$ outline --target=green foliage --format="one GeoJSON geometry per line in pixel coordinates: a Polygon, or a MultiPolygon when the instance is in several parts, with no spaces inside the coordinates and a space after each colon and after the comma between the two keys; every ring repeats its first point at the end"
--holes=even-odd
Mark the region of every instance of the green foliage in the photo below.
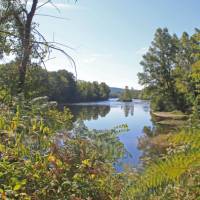
{"type": "Polygon", "coordinates": [[[154,95],[156,96],[152,96],[150,104],[152,110],[157,111],[171,111],[176,110],[176,107],[170,99],[165,97],[161,95],[154,95]]]}
{"type": "Polygon", "coordinates": [[[143,72],[138,74],[139,81],[142,85],[146,86],[145,90],[151,100],[152,109],[160,111],[165,111],[180,110],[186,112],[191,112],[192,108],[194,104],[195,100],[199,94],[199,85],[200,81],[199,76],[199,54],[200,50],[199,43],[199,29],[190,37],[187,33],[183,33],[183,35],[179,38],[175,35],[171,36],[166,28],[164,29],[159,29],[156,31],[154,39],[150,48],[146,55],[143,56],[143,61],[140,63],[143,67],[143,72]]]}
{"type": "MultiPolygon", "coordinates": [[[[53,101],[57,101],[60,103],[87,101],[107,100],[109,98],[110,88],[104,83],[92,82],[78,81],[77,83],[73,74],[65,70],[60,70],[56,72],[49,72],[36,65],[37,66],[31,66],[27,72],[26,77],[26,82],[24,88],[24,94],[26,99],[34,98],[40,96],[47,96],[53,101]]],[[[8,98],[8,96],[13,96],[17,95],[18,91],[18,79],[19,81],[18,73],[17,62],[11,62],[11,63],[0,65],[0,84],[1,82],[0,89],[2,98],[8,98]]]]}
{"type": "MultiPolygon", "coordinates": [[[[26,99],[29,99],[43,95],[46,95],[49,88],[48,85],[49,85],[48,72],[37,66],[32,66],[29,70],[26,75],[26,83],[24,87],[24,94],[26,99]]],[[[19,80],[18,73],[17,62],[10,62],[12,63],[4,64],[0,65],[0,81],[1,83],[0,90],[6,90],[8,95],[15,96],[17,95],[18,91],[18,84],[19,80]]]]}
{"type": "Polygon", "coordinates": [[[191,37],[185,32],[180,39],[169,34],[167,29],[157,29],[154,40],[147,54],[143,58],[142,64],[144,68],[144,72],[139,74],[140,83],[146,86],[145,91],[149,96],[151,101],[151,109],[159,111],[165,111],[180,110],[189,112],[191,115],[186,127],[177,133],[173,131],[173,134],[163,135],[156,135],[146,130],[149,136],[146,138],[140,138],[140,146],[146,153],[144,157],[145,165],[144,169],[138,175],[138,177],[129,182],[121,194],[122,198],[127,200],[136,199],[154,199],[167,200],[176,199],[194,200],[198,199],[200,195],[199,191],[200,169],[200,131],[199,123],[200,103],[199,99],[200,91],[199,89],[200,79],[199,61],[200,49],[199,43],[200,39],[200,33],[198,29],[191,37]]]}
{"type": "Polygon", "coordinates": [[[42,97],[34,99],[28,103],[23,100],[23,96],[20,96],[10,103],[13,105],[8,106],[4,103],[1,103],[0,123],[0,157],[0,192],[2,198],[17,199],[110,199],[114,199],[118,197],[121,189],[123,187],[124,179],[122,175],[116,173],[113,164],[126,153],[122,143],[118,141],[117,135],[123,130],[128,128],[125,126],[120,126],[111,130],[103,131],[90,131],[81,123],[75,124],[73,130],[69,131],[72,126],[71,121],[72,117],[67,108],[62,113],[55,109],[55,102],[48,102],[48,97],[42,97]]]}
{"type": "Polygon", "coordinates": [[[91,101],[106,100],[110,97],[109,96],[110,91],[109,86],[108,86],[104,83],[100,83],[93,81],[95,82],[78,81],[77,86],[77,92],[76,101],[80,101],[84,102],[91,101]]]}
{"type": "Polygon", "coordinates": [[[147,88],[142,89],[140,93],[139,94],[138,98],[144,100],[150,100],[151,98],[151,93],[152,93],[150,89],[150,88],[147,87],[147,88]]]}
{"type": "Polygon", "coordinates": [[[132,101],[132,97],[133,99],[132,94],[133,93],[129,90],[128,86],[126,86],[124,91],[121,95],[120,97],[120,101],[124,101],[124,102],[128,101],[132,101]]]}
{"type": "MultiPolygon", "coordinates": [[[[72,116],[66,107],[61,112],[56,109],[56,102],[48,102],[48,97],[59,102],[88,101],[107,100],[111,89],[104,83],[76,81],[72,74],[62,69],[57,72],[48,72],[34,64],[29,65],[34,60],[43,60],[47,52],[47,42],[45,41],[43,46],[33,45],[36,35],[31,31],[36,28],[36,24],[32,22],[34,12],[28,14],[25,5],[21,1],[9,0],[1,0],[0,21],[0,57],[12,54],[16,56],[16,61],[0,66],[0,195],[1,199],[60,199],[79,200],[88,199],[108,200],[121,199],[125,200],[136,199],[160,199],[195,200],[199,198],[200,158],[200,134],[199,130],[200,108],[200,31],[198,30],[190,37],[186,32],[179,38],[175,35],[170,35],[166,28],[157,30],[151,46],[141,62],[144,69],[143,73],[138,74],[140,83],[146,87],[141,94],[142,98],[151,99],[151,106],[152,110],[165,111],[180,110],[192,113],[190,120],[190,128],[178,133],[160,137],[159,144],[164,149],[161,153],[155,148],[151,161],[147,163],[142,171],[134,172],[115,173],[114,165],[126,152],[123,145],[118,139],[119,132],[127,128],[126,126],[116,127],[115,129],[102,131],[89,130],[80,122],[72,125],[72,116]],[[17,96],[19,81],[22,83],[23,94],[17,96]],[[30,101],[26,100],[40,96],[49,96],[36,98],[30,101]],[[24,26],[28,20],[31,26],[24,26]]],[[[121,97],[121,101],[131,101],[137,94],[126,87],[121,97]]],[[[145,128],[152,140],[156,141],[154,134],[145,128]]],[[[107,111],[107,107],[101,114],[104,115],[107,111]]],[[[39,33],[38,41],[43,39],[39,33]]],[[[32,1],[37,6],[38,1],[32,1]]],[[[129,109],[125,109],[126,114],[129,109]]]]}
{"type": "MultiPolygon", "coordinates": [[[[170,146],[167,151],[168,153],[155,161],[146,166],[144,170],[137,180],[132,182],[124,189],[122,193],[123,199],[152,199],[157,197],[159,199],[174,199],[171,197],[178,193],[175,188],[181,186],[186,192],[189,188],[187,185],[190,178],[192,174],[200,169],[200,134],[199,129],[196,129],[195,132],[187,132],[183,131],[179,133],[171,135],[167,138],[168,142],[170,146]],[[171,186],[171,191],[170,196],[165,195],[166,191],[168,191],[171,186]]],[[[199,177],[195,177],[195,181],[190,183],[193,184],[193,194],[190,199],[196,199],[199,194],[197,188],[195,189],[199,177]]],[[[182,196],[181,195],[181,191],[178,195],[182,196]]],[[[181,199],[180,197],[176,199],[181,199]]]]}
{"type": "Polygon", "coordinates": [[[56,72],[47,72],[49,77],[48,82],[49,80],[49,86],[48,84],[49,89],[47,91],[49,94],[46,93],[45,95],[49,96],[51,100],[61,102],[63,103],[68,102],[72,102],[74,99],[76,91],[76,85],[75,78],[73,74],[68,72],[65,70],[60,70],[56,72]]]}

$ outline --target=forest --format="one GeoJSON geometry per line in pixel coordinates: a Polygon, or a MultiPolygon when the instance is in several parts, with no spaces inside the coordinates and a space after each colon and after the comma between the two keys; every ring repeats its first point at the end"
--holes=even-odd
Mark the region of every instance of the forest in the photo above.
{"type": "MultiPolygon", "coordinates": [[[[187,118],[184,125],[172,131],[165,133],[158,129],[156,133],[148,127],[144,127],[145,136],[141,138],[139,146],[144,151],[143,164],[139,169],[128,168],[121,172],[116,172],[115,165],[119,160],[128,155],[125,147],[119,139],[119,135],[128,130],[127,124],[117,124],[112,129],[102,130],[92,130],[86,127],[81,120],[73,124],[73,116],[67,106],[60,110],[57,104],[69,102],[81,102],[105,100],[109,98],[110,89],[105,83],[91,82],[76,80],[76,76],[65,70],[51,72],[41,67],[47,55],[53,50],[64,53],[75,68],[74,61],[57,43],[47,41],[37,30],[37,26],[34,20],[36,12],[39,7],[38,0],[32,0],[28,6],[27,1],[15,0],[0,0],[0,57],[2,61],[4,57],[14,55],[14,58],[11,62],[0,64],[0,198],[4,200],[10,199],[27,200],[65,199],[70,200],[152,200],[198,200],[200,196],[199,184],[200,180],[200,36],[200,30],[196,28],[192,36],[185,32],[180,37],[175,34],[171,35],[167,28],[157,28],[152,43],[142,60],[143,72],[138,73],[139,82],[144,88],[141,93],[141,98],[150,100],[151,112],[180,113],[187,118]]],[[[104,105],[104,110],[99,111],[101,117],[106,115],[110,108],[104,105]]],[[[92,116],[87,109],[82,108],[84,112],[92,116]]],[[[44,4],[50,4],[54,1],[48,1],[44,4]]],[[[126,87],[126,94],[130,93],[126,87]]],[[[94,118],[98,118],[97,112],[94,118]]]]}
{"type": "MultiPolygon", "coordinates": [[[[24,94],[26,99],[32,99],[39,96],[48,96],[50,101],[57,101],[58,103],[81,102],[94,101],[107,100],[109,96],[110,91],[109,86],[104,83],[93,82],[79,81],[81,80],[76,81],[75,76],[71,73],[65,70],[60,70],[56,72],[51,72],[43,69],[39,66],[31,66],[26,76],[26,82],[24,86],[24,94]]],[[[5,91],[5,95],[10,95],[10,97],[17,95],[18,91],[18,77],[15,75],[18,73],[17,64],[18,63],[14,62],[9,63],[0,65],[0,69],[1,91],[5,91]],[[7,94],[8,90],[10,92],[7,94]]]]}

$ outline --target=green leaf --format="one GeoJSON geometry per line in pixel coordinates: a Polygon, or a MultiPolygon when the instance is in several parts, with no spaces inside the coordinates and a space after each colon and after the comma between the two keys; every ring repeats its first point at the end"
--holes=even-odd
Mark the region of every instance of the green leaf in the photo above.
{"type": "Polygon", "coordinates": [[[19,190],[20,189],[22,185],[19,183],[17,183],[13,189],[15,191],[19,190]]]}

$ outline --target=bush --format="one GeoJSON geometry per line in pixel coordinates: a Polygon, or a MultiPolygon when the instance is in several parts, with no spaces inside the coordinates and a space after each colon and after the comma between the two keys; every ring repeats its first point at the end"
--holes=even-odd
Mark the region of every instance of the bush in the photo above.
{"type": "Polygon", "coordinates": [[[174,105],[173,101],[170,101],[169,98],[164,97],[166,96],[158,95],[154,95],[154,97],[153,95],[150,103],[150,106],[153,111],[171,111],[176,110],[176,106],[174,105]]]}
{"type": "Polygon", "coordinates": [[[74,125],[74,129],[70,131],[72,124],[71,122],[72,116],[67,108],[60,112],[54,108],[55,103],[49,103],[45,97],[35,99],[28,103],[24,102],[22,97],[20,97],[13,102],[11,107],[1,103],[0,124],[0,192],[2,199],[60,199],[100,199],[114,199],[118,197],[121,189],[124,184],[124,179],[121,174],[117,174],[114,168],[114,163],[126,153],[122,143],[118,141],[117,134],[126,127],[119,127],[115,129],[107,131],[89,131],[81,122],[74,125]]]}

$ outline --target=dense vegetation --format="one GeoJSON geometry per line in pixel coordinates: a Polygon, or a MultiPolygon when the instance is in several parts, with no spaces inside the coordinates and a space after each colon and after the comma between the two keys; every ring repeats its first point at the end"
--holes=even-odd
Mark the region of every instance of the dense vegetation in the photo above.
{"type": "Polygon", "coordinates": [[[69,131],[72,126],[71,121],[72,117],[67,108],[62,112],[57,111],[55,107],[55,103],[48,102],[46,98],[37,98],[29,102],[23,101],[22,96],[14,101],[10,102],[10,106],[1,103],[0,124],[0,131],[1,135],[0,148],[1,157],[0,164],[0,191],[2,199],[89,199],[107,199],[107,197],[114,198],[119,195],[120,190],[123,179],[120,174],[115,174],[115,170],[112,164],[125,154],[124,146],[118,141],[117,136],[119,130],[127,127],[120,127],[106,132],[89,131],[82,123],[74,125],[73,131],[69,131]]]}
{"type": "MultiPolygon", "coordinates": [[[[43,95],[48,95],[51,100],[70,101],[75,97],[83,101],[104,99],[108,98],[109,89],[105,84],[91,83],[80,81],[76,82],[72,74],[65,71],[48,72],[39,67],[49,49],[59,49],[51,43],[48,43],[45,39],[37,34],[36,25],[33,21],[39,0],[33,0],[29,5],[31,9],[27,11],[27,5],[19,0],[0,0],[0,54],[2,59],[6,55],[15,55],[14,61],[1,66],[0,82],[0,199],[34,199],[105,200],[135,200],[167,200],[198,200],[200,195],[199,191],[200,173],[200,82],[200,31],[196,30],[192,37],[185,33],[179,38],[175,35],[170,35],[167,29],[158,29],[151,47],[143,59],[142,64],[145,72],[139,74],[140,83],[144,85],[143,96],[150,96],[152,109],[162,111],[180,110],[189,114],[189,119],[183,128],[163,134],[155,132],[146,128],[146,138],[140,138],[140,146],[144,151],[143,164],[142,169],[135,170],[131,169],[118,174],[113,166],[126,154],[124,147],[117,137],[120,132],[128,130],[126,125],[120,126],[111,130],[101,131],[90,131],[80,122],[72,124],[72,116],[68,109],[64,108],[62,112],[57,110],[57,103],[49,101],[47,97],[37,97],[43,95]]],[[[107,111],[106,107],[102,114],[103,116],[107,111]]]]}
{"type": "MultiPolygon", "coordinates": [[[[103,100],[107,100],[109,96],[110,91],[109,87],[104,83],[92,82],[80,81],[76,81],[73,74],[65,70],[60,70],[56,72],[50,72],[43,69],[40,67],[36,66],[31,68],[27,73],[26,77],[26,81],[24,87],[24,94],[27,99],[31,99],[40,96],[48,96],[50,100],[56,101],[60,103],[75,102],[98,101],[103,100]]],[[[17,68],[17,62],[11,62],[11,63],[0,65],[0,71],[1,91],[6,91],[4,97],[5,99],[8,95],[13,96],[17,95],[18,91],[18,80],[19,80],[17,68]]]]}
{"type": "Polygon", "coordinates": [[[140,83],[146,87],[144,93],[148,94],[151,98],[151,105],[153,110],[165,111],[180,110],[184,112],[190,112],[193,105],[199,105],[200,79],[199,75],[200,73],[200,62],[199,64],[200,49],[199,45],[200,39],[200,32],[197,28],[195,32],[191,37],[187,33],[183,33],[179,39],[175,34],[171,36],[166,28],[163,29],[158,29],[155,34],[155,37],[153,41],[151,46],[148,51],[143,57],[143,61],[141,63],[144,69],[144,72],[138,74],[140,83]]]}
{"type": "Polygon", "coordinates": [[[145,127],[146,137],[140,139],[139,144],[140,148],[144,150],[143,160],[144,168],[134,179],[128,183],[121,194],[122,199],[140,199],[144,200],[155,199],[161,199],[194,200],[199,199],[200,195],[199,191],[200,171],[200,152],[199,148],[200,140],[200,89],[200,67],[199,63],[200,49],[199,43],[200,33],[198,29],[191,37],[185,32],[180,39],[175,35],[171,36],[166,28],[156,30],[155,38],[149,50],[143,57],[142,64],[144,68],[144,72],[138,74],[140,83],[146,86],[142,92],[144,97],[150,95],[152,111],[175,111],[172,113],[181,113],[175,110],[186,112],[190,114],[189,119],[185,125],[181,128],[161,130],[154,132],[145,127]]]}
{"type": "Polygon", "coordinates": [[[119,101],[127,102],[131,102],[133,98],[133,92],[132,94],[131,90],[129,90],[128,86],[126,86],[122,94],[121,94],[119,99],[121,100],[119,101]]]}
{"type": "Polygon", "coordinates": [[[104,83],[97,84],[99,83],[95,82],[92,82],[92,83],[84,81],[78,81],[77,86],[77,92],[76,101],[90,101],[107,100],[109,97],[110,90],[109,86],[104,83]]]}

